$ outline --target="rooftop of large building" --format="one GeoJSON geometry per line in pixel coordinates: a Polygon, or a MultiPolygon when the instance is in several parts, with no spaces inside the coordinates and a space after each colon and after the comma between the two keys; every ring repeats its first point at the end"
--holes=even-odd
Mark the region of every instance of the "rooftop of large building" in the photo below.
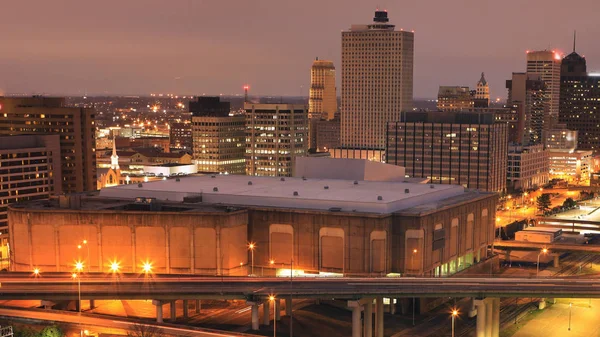
{"type": "Polygon", "coordinates": [[[106,188],[100,191],[100,197],[123,199],[130,199],[138,197],[148,197],[160,200],[177,201],[181,202],[192,197],[201,198],[202,203],[229,205],[321,210],[348,212],[360,212],[386,214],[398,211],[420,213],[440,207],[461,203],[492,195],[491,193],[467,191],[460,185],[436,185],[401,182],[351,181],[353,180],[262,177],[227,175],[205,175],[145,183],[141,185],[131,184],[106,188]]]}

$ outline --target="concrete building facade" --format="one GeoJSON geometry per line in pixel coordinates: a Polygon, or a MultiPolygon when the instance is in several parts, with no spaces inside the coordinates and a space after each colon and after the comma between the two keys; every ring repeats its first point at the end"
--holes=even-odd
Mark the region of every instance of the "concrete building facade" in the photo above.
{"type": "Polygon", "coordinates": [[[96,182],[95,125],[95,114],[94,109],[67,107],[64,98],[55,98],[36,96],[32,97],[0,97],[0,135],[48,135],[55,134],[60,136],[62,193],[70,193],[96,190],[96,182]]]}
{"type": "Polygon", "coordinates": [[[584,183],[589,182],[592,171],[593,157],[593,152],[584,150],[549,150],[549,171],[550,179],[563,179],[568,182],[579,183],[584,183]]]}
{"type": "Polygon", "coordinates": [[[509,145],[508,150],[507,187],[511,191],[515,191],[519,190],[524,191],[541,187],[547,184],[549,180],[549,164],[548,153],[542,144],[529,146],[515,145],[509,145]]]}
{"type": "Polygon", "coordinates": [[[141,186],[123,185],[102,190],[99,197],[68,200],[39,201],[12,207],[9,212],[10,224],[15,234],[11,239],[11,247],[15,247],[13,270],[29,271],[36,267],[51,271],[71,271],[73,261],[80,259],[89,262],[90,271],[107,271],[112,261],[120,261],[123,271],[139,272],[143,263],[152,262],[154,272],[241,275],[252,274],[248,242],[254,243],[254,274],[288,276],[292,262],[295,275],[332,273],[347,276],[396,274],[438,276],[450,275],[468,267],[486,256],[488,246],[494,240],[494,223],[497,195],[493,193],[470,191],[455,185],[446,186],[397,182],[373,182],[332,179],[317,179],[229,176],[218,175],[193,177],[146,183],[141,186]],[[73,247],[86,238],[90,245],[89,259],[73,247]]]}
{"type": "Polygon", "coordinates": [[[506,163],[508,132],[507,124],[495,122],[493,113],[451,112],[414,112],[403,114],[401,121],[388,124],[386,157],[388,163],[405,167],[407,177],[427,178],[434,184],[457,184],[469,188],[500,192],[506,191],[506,163]]]}
{"type": "Polygon", "coordinates": [[[516,137],[513,141],[520,144],[529,145],[539,144],[543,142],[543,133],[545,129],[545,119],[547,109],[546,96],[546,84],[541,79],[541,75],[522,73],[512,73],[512,79],[506,81],[506,87],[508,90],[508,95],[507,106],[516,110],[517,118],[517,132],[516,137]]]}
{"type": "Polygon", "coordinates": [[[190,102],[189,106],[192,117],[193,158],[198,167],[199,172],[210,173],[245,174],[245,119],[243,115],[230,115],[230,102],[221,102],[219,97],[198,97],[197,102],[190,102]]]}
{"type": "Polygon", "coordinates": [[[309,94],[309,114],[310,118],[330,120],[334,118],[338,110],[337,101],[335,67],[332,61],[324,60],[320,60],[317,58],[313,63],[311,69],[311,84],[309,94]]]}
{"type": "Polygon", "coordinates": [[[452,86],[440,86],[438,91],[437,106],[438,110],[443,111],[457,111],[465,109],[469,109],[474,108],[474,101],[470,91],[469,87],[452,86]]]}
{"type": "Polygon", "coordinates": [[[308,114],[307,107],[303,105],[283,104],[259,104],[245,103],[246,135],[246,174],[253,176],[292,176],[295,158],[305,156],[308,150],[308,114]]]}
{"type": "Polygon", "coordinates": [[[386,123],[398,120],[401,112],[412,110],[413,88],[414,33],[395,29],[395,25],[389,24],[388,13],[384,11],[376,11],[373,23],[366,25],[354,25],[347,31],[342,32],[342,79],[341,122],[341,147],[346,149],[369,150],[384,150],[386,123]]]}
{"type": "Polygon", "coordinates": [[[541,51],[527,51],[527,75],[535,75],[539,76],[541,81],[545,83],[544,96],[545,111],[544,118],[544,131],[553,128],[554,124],[558,122],[561,73],[561,56],[558,52],[552,51],[545,50],[541,51]]]}
{"type": "Polygon", "coordinates": [[[191,150],[193,145],[192,136],[192,125],[189,122],[185,123],[171,123],[169,127],[169,139],[171,148],[178,149],[191,150]]]}

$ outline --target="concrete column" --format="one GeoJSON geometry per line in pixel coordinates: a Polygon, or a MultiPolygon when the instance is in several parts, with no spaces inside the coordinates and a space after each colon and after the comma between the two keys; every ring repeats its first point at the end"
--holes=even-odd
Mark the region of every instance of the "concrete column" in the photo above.
{"type": "Polygon", "coordinates": [[[153,299],[152,304],[156,306],[156,319],[157,323],[163,323],[163,302],[158,300],[154,300],[153,299]]]}
{"type": "Polygon", "coordinates": [[[507,249],[505,252],[505,262],[510,262],[511,260],[511,250],[507,249]]]}
{"type": "Polygon", "coordinates": [[[538,308],[541,310],[545,309],[547,303],[545,298],[542,298],[538,304],[538,308]]]}
{"type": "Polygon", "coordinates": [[[352,308],[352,337],[362,337],[361,315],[361,306],[359,302],[357,301],[348,301],[348,306],[352,308]]]}
{"type": "Polygon", "coordinates": [[[199,314],[201,309],[201,300],[196,300],[195,303],[195,310],[196,314],[199,314]]]}
{"type": "Polygon", "coordinates": [[[484,299],[478,299],[473,301],[477,309],[476,332],[476,337],[487,337],[486,334],[486,317],[487,319],[486,310],[486,305],[484,301],[484,299]]]}
{"type": "Polygon", "coordinates": [[[89,301],[89,306],[90,310],[96,308],[95,304],[95,300],[91,299],[89,301]]]}
{"type": "Polygon", "coordinates": [[[557,268],[559,267],[559,256],[557,253],[555,256],[554,254],[554,258],[553,265],[556,269],[557,268]]]}
{"type": "Polygon", "coordinates": [[[486,337],[490,337],[492,336],[492,332],[493,312],[493,298],[487,298],[485,299],[486,305],[486,324],[485,329],[486,333],[486,337]]]}
{"type": "Polygon", "coordinates": [[[40,303],[40,305],[44,307],[44,309],[52,309],[52,308],[55,304],[54,302],[46,300],[41,300],[40,303]]]}
{"type": "Polygon", "coordinates": [[[274,307],[275,315],[274,320],[280,321],[281,317],[281,301],[280,299],[276,299],[274,303],[274,307]]]}
{"type": "Polygon", "coordinates": [[[493,303],[492,308],[493,309],[491,326],[492,325],[491,337],[499,337],[500,327],[500,298],[494,298],[492,299],[493,303]]]}
{"type": "Polygon", "coordinates": [[[259,304],[255,302],[248,302],[248,304],[252,305],[251,312],[251,318],[252,326],[252,330],[257,331],[259,330],[259,319],[258,306],[259,304]]]}
{"type": "Polygon", "coordinates": [[[370,300],[368,302],[364,304],[364,337],[372,337],[373,333],[372,312],[373,306],[372,299],[368,299],[370,300]]]}
{"type": "Polygon", "coordinates": [[[287,317],[292,315],[292,299],[288,297],[286,297],[285,300],[285,307],[287,317]]]}
{"type": "Polygon", "coordinates": [[[383,337],[384,323],[383,297],[377,297],[376,300],[376,313],[375,318],[376,316],[375,329],[375,336],[378,337],[383,337]]]}
{"type": "Polygon", "coordinates": [[[265,301],[263,304],[263,325],[268,326],[270,325],[270,304],[269,306],[270,301],[265,301]]]}
{"type": "Polygon", "coordinates": [[[479,263],[481,259],[481,249],[477,249],[476,255],[475,258],[476,261],[474,262],[479,263]]]}
{"type": "Polygon", "coordinates": [[[174,322],[176,321],[176,316],[177,318],[176,311],[176,302],[175,300],[170,302],[170,320],[174,322]]]}
{"type": "Polygon", "coordinates": [[[395,300],[397,299],[391,298],[390,299],[390,314],[394,315],[396,312],[396,307],[395,300]]]}
{"type": "Polygon", "coordinates": [[[189,301],[187,300],[183,300],[183,317],[187,319],[189,316],[188,311],[189,305],[189,301]]]}
{"type": "Polygon", "coordinates": [[[474,303],[474,299],[472,298],[473,297],[469,298],[469,306],[468,317],[471,318],[475,317],[477,314],[477,309],[474,303]]]}

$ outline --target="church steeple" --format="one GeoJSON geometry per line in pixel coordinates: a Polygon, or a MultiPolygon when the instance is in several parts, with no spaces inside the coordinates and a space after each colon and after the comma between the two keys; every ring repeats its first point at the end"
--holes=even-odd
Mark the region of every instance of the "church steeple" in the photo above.
{"type": "Polygon", "coordinates": [[[120,168],[118,162],[118,157],[116,149],[116,137],[113,132],[113,146],[111,158],[111,169],[115,170],[119,170],[120,168]]]}

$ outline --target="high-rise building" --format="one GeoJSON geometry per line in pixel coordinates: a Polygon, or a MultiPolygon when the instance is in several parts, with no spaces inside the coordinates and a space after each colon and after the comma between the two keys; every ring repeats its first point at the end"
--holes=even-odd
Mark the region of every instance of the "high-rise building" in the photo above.
{"type": "Polygon", "coordinates": [[[543,143],[543,132],[545,128],[546,94],[546,86],[539,75],[522,73],[512,73],[512,79],[506,81],[506,87],[508,90],[508,95],[507,106],[517,111],[518,124],[517,139],[513,142],[525,145],[533,145],[543,143]]]}
{"type": "Polygon", "coordinates": [[[56,134],[60,136],[62,193],[70,193],[96,190],[97,177],[96,171],[95,136],[95,114],[94,109],[69,107],[65,106],[65,98],[33,97],[0,97],[0,135],[49,135],[56,134]]]}
{"type": "Polygon", "coordinates": [[[313,124],[314,128],[315,139],[317,152],[327,152],[331,149],[334,149],[340,146],[340,122],[339,118],[335,118],[331,120],[321,120],[317,121],[313,124]]]}
{"type": "Polygon", "coordinates": [[[314,118],[330,120],[334,118],[337,111],[337,100],[336,87],[335,68],[332,61],[320,60],[317,58],[313,63],[311,69],[311,83],[309,95],[309,118],[314,118]]]}
{"type": "Polygon", "coordinates": [[[577,149],[578,143],[578,131],[574,130],[570,130],[563,124],[557,124],[554,129],[549,130],[546,134],[545,145],[548,150],[573,150],[577,149]]]}
{"type": "Polygon", "coordinates": [[[193,146],[192,133],[192,127],[189,121],[185,123],[171,123],[169,126],[169,133],[170,147],[174,149],[191,150],[193,146]]]}
{"type": "Polygon", "coordinates": [[[292,176],[296,157],[306,156],[308,148],[308,108],[304,105],[280,104],[261,104],[245,103],[246,131],[246,174],[254,176],[292,176]]]}
{"type": "MultiPolygon", "coordinates": [[[[0,240],[5,240],[8,228],[7,209],[10,204],[30,200],[43,199],[62,193],[61,164],[61,152],[59,135],[22,135],[20,136],[0,136],[0,240]]],[[[0,258],[4,259],[6,255],[3,248],[6,244],[2,244],[0,251],[0,258]]]]}
{"type": "Polygon", "coordinates": [[[527,75],[538,75],[541,81],[545,82],[544,100],[546,110],[544,116],[544,130],[548,130],[552,128],[555,123],[558,122],[560,88],[561,56],[558,52],[545,50],[543,51],[527,51],[527,75]]]}
{"type": "Polygon", "coordinates": [[[483,72],[482,72],[480,80],[477,82],[475,96],[474,95],[475,102],[475,106],[478,107],[485,108],[489,107],[490,99],[490,95],[489,86],[487,81],[483,72]]]}
{"type": "Polygon", "coordinates": [[[189,107],[192,117],[193,158],[198,167],[198,171],[206,173],[245,174],[245,120],[243,115],[230,115],[230,102],[221,102],[219,97],[198,97],[196,102],[190,102],[189,107]]]}
{"type": "Polygon", "coordinates": [[[549,168],[548,153],[542,144],[529,146],[525,146],[514,144],[508,146],[508,161],[507,183],[509,190],[514,191],[518,190],[525,191],[543,186],[547,184],[549,180],[549,168]]]}
{"type": "Polygon", "coordinates": [[[469,87],[452,86],[440,86],[438,93],[437,106],[438,110],[443,111],[457,111],[465,109],[469,109],[474,108],[474,101],[470,91],[469,87]]]}
{"type": "MultiPolygon", "coordinates": [[[[374,22],[366,25],[352,25],[350,30],[342,32],[342,84],[341,117],[341,147],[352,151],[373,150],[383,152],[385,148],[385,132],[387,123],[398,120],[402,111],[412,111],[414,39],[414,33],[395,29],[395,25],[390,24],[387,11],[375,11],[374,22]]],[[[359,154],[355,157],[366,157],[359,154]]]]}
{"type": "Polygon", "coordinates": [[[508,130],[506,123],[495,123],[494,113],[446,112],[435,112],[411,112],[403,113],[401,121],[389,123],[387,129],[387,146],[386,153],[387,163],[405,167],[405,174],[410,177],[428,178],[432,184],[457,184],[470,188],[499,192],[505,191],[506,185],[508,130]]]}
{"type": "Polygon", "coordinates": [[[562,60],[560,96],[560,105],[559,122],[566,124],[566,129],[576,130],[578,134],[578,143],[577,148],[583,150],[591,150],[597,153],[600,148],[600,74],[587,73],[586,59],[574,51],[562,60]]]}

